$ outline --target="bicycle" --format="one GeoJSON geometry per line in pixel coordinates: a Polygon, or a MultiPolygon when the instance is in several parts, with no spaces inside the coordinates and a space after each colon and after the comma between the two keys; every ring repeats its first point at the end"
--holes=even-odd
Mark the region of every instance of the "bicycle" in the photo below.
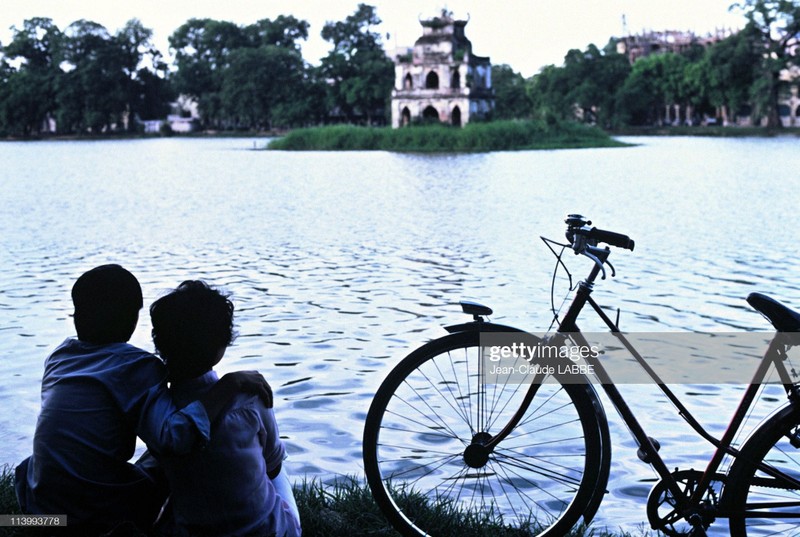
{"type": "Polygon", "coordinates": [[[648,497],[646,511],[651,527],[666,534],[702,536],[716,519],[727,518],[732,536],[800,534],[800,456],[800,393],[785,363],[788,349],[797,343],[790,333],[800,332],[800,315],[765,295],[753,293],[747,299],[777,330],[721,439],[708,433],[620,331],[617,320],[613,321],[591,296],[596,280],[606,275],[611,246],[633,251],[635,242],[624,234],[597,229],[581,215],[569,215],[566,221],[568,245],[542,239],[589,258],[593,263],[589,276],[575,287],[572,301],[560,322],[553,306],[557,332],[540,338],[512,327],[490,322],[491,308],[472,302],[461,302],[463,312],[473,317],[472,321],[445,327],[449,334],[421,346],[399,362],[379,387],[367,414],[363,438],[363,457],[367,482],[382,512],[396,529],[407,536],[429,535],[430,522],[418,499],[442,508],[463,510],[483,521],[499,521],[527,535],[561,536],[580,523],[590,524],[606,492],[611,462],[611,443],[607,418],[594,385],[600,385],[639,445],[638,458],[651,465],[660,478],[648,497]],[[538,360],[530,382],[500,385],[487,379],[487,336],[500,333],[517,334],[532,345],[558,348],[567,345],[590,346],[576,323],[587,303],[694,430],[716,449],[704,470],[670,470],[659,452],[659,442],[648,436],[597,356],[589,353],[584,360],[598,382],[572,382],[547,367],[547,360],[538,360]],[[776,370],[789,402],[764,421],[739,448],[733,442],[771,368],[776,370]],[[720,470],[725,456],[731,461],[725,474],[720,470]]]}

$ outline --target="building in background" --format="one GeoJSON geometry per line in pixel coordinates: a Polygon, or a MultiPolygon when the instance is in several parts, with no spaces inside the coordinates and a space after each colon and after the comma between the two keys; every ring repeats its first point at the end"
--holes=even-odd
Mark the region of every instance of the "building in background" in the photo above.
{"type": "MultiPolygon", "coordinates": [[[[617,39],[617,52],[626,55],[631,64],[641,58],[654,54],[672,53],[683,54],[698,46],[706,48],[734,34],[732,29],[720,29],[703,37],[688,31],[667,30],[663,31],[645,31],[639,34],[629,34],[617,39]]],[[[713,117],[696,118],[692,105],[684,103],[665,104],[663,123],[672,125],[701,123],[729,125],[752,126],[754,122],[751,116],[753,105],[746,105],[739,110],[729,110],[721,106],[713,117]]],[[[788,127],[800,126],[800,96],[798,92],[798,82],[800,78],[800,68],[794,66],[781,73],[780,79],[783,85],[778,111],[783,126],[788,127]]]]}
{"type": "Polygon", "coordinates": [[[423,34],[412,47],[395,52],[395,87],[392,92],[392,126],[396,128],[420,121],[434,121],[461,126],[473,120],[487,118],[494,108],[494,96],[492,87],[490,58],[473,55],[471,42],[465,37],[465,30],[468,20],[455,20],[451,12],[444,10],[439,17],[419,21],[423,28],[423,34]]]}

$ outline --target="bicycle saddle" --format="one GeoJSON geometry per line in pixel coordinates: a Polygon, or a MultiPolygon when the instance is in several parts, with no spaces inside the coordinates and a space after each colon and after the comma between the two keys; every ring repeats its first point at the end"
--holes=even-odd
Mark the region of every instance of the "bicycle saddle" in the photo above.
{"type": "Polygon", "coordinates": [[[755,309],[767,318],[779,332],[800,332],[800,314],[785,306],[776,300],[766,295],[759,293],[751,293],[747,298],[747,302],[755,309]]]}

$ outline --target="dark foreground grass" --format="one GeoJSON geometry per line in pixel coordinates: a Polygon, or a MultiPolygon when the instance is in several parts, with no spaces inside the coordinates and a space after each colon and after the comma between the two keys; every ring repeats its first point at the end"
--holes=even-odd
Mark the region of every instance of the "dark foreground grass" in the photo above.
{"type": "Polygon", "coordinates": [[[483,123],[471,123],[460,129],[442,125],[429,125],[395,129],[385,127],[379,128],[344,125],[298,129],[270,142],[267,149],[303,151],[318,150],[324,151],[340,150],[379,150],[401,152],[442,153],[459,153],[543,149],[554,149],[600,147],[618,147],[626,145],[614,139],[598,128],[572,122],[550,121],[498,121],[483,123]]]}
{"type": "MultiPolygon", "coordinates": [[[[342,477],[333,482],[325,485],[318,481],[307,481],[295,486],[295,494],[302,521],[304,537],[401,537],[398,533],[388,525],[366,485],[360,479],[342,477]]],[[[423,498],[410,494],[403,497],[399,503],[414,505],[414,510],[426,518],[432,534],[443,537],[515,537],[529,534],[523,531],[507,528],[493,520],[473,514],[457,511],[445,506],[430,506],[423,498]]],[[[0,477],[0,514],[14,514],[19,512],[13,488],[13,470],[5,466],[0,477]]],[[[568,537],[647,537],[652,534],[643,530],[633,534],[625,532],[613,532],[592,528],[579,528],[570,533],[568,537]]],[[[17,537],[42,534],[37,532],[0,527],[0,537],[17,537]]],[[[58,528],[52,531],[53,536],[58,537],[58,528]]]]}

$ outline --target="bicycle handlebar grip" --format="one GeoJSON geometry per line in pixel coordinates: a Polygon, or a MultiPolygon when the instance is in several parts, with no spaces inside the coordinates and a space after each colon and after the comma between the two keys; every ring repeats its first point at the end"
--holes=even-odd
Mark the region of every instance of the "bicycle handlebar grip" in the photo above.
{"type": "Polygon", "coordinates": [[[587,236],[592,239],[609,244],[609,245],[626,249],[633,251],[636,242],[626,235],[614,232],[603,230],[596,228],[592,228],[589,232],[587,236]]]}

